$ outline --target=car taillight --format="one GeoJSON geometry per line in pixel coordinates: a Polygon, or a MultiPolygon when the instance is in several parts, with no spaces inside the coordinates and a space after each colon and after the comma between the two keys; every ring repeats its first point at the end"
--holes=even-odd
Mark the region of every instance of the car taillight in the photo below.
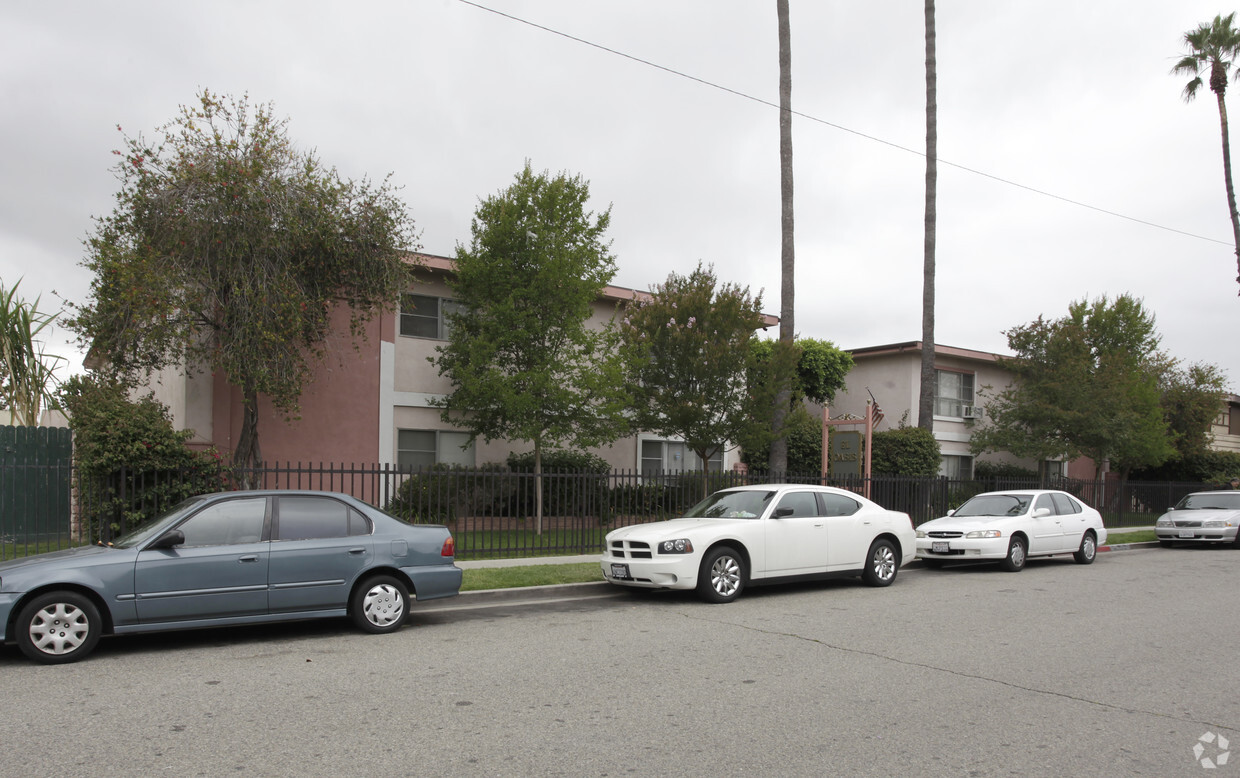
{"type": "Polygon", "coordinates": [[[444,542],[441,552],[441,556],[446,557],[454,557],[455,553],[454,538],[450,535],[444,542]]]}

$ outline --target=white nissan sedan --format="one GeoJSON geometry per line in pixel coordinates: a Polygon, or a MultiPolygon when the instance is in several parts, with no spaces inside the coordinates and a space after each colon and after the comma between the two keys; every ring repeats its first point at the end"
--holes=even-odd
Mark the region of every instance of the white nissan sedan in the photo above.
{"type": "Polygon", "coordinates": [[[619,528],[607,534],[601,564],[605,580],[617,585],[644,588],[695,589],[706,602],[723,603],[736,599],[746,586],[816,578],[859,576],[870,586],[887,586],[894,581],[900,567],[914,558],[915,536],[908,514],[887,510],[857,494],[837,488],[806,485],[773,484],[745,486],[715,492],[687,512],[683,518],[619,528]]]}
{"type": "Polygon", "coordinates": [[[1071,553],[1079,564],[1093,563],[1099,545],[1105,544],[1107,533],[1099,513],[1065,492],[1042,490],[1013,490],[978,494],[944,517],[917,526],[916,557],[933,566],[946,561],[999,561],[1006,570],[1013,572],[1021,570],[1029,557],[1071,553]]]}

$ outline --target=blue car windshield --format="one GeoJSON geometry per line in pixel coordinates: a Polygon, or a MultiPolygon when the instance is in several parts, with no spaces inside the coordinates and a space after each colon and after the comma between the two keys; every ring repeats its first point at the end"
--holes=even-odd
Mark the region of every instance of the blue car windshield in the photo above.
{"type": "Polygon", "coordinates": [[[998,516],[1017,516],[1025,514],[1032,499],[1032,495],[1014,494],[993,494],[976,496],[967,501],[954,512],[953,517],[960,517],[979,516],[983,517],[998,516]]]}
{"type": "Polygon", "coordinates": [[[118,548],[133,548],[162,533],[164,529],[178,521],[188,513],[196,508],[201,501],[202,497],[193,497],[183,501],[149,522],[126,534],[112,541],[108,545],[118,548]]]}
{"type": "Polygon", "coordinates": [[[1177,510],[1192,509],[1207,509],[1240,510],[1240,492],[1230,493],[1231,494],[1209,493],[1202,493],[1190,494],[1183,498],[1176,506],[1177,510]]]}
{"type": "Polygon", "coordinates": [[[754,519],[762,515],[774,494],[774,491],[746,491],[720,491],[711,495],[684,514],[685,518],[723,518],[754,519]]]}

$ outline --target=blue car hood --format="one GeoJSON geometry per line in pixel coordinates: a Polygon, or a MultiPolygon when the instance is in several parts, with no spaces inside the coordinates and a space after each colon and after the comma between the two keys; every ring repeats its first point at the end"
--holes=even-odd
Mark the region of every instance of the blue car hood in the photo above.
{"type": "Polygon", "coordinates": [[[0,563],[0,580],[6,572],[10,572],[33,565],[60,562],[64,560],[73,560],[74,565],[85,563],[91,558],[104,554],[117,554],[117,549],[95,545],[79,547],[29,556],[6,561],[0,563]]]}

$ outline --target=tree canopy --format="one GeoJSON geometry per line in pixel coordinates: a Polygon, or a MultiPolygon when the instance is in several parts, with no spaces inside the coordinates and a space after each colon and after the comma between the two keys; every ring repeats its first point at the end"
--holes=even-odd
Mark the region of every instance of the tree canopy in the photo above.
{"type": "Polygon", "coordinates": [[[97,220],[83,265],[94,274],[88,301],[77,309],[71,324],[116,373],[130,376],[171,365],[222,372],[242,393],[246,413],[234,461],[243,465],[261,460],[257,426],[257,395],[267,395],[280,410],[295,416],[301,388],[324,349],[334,309],[345,305],[355,338],[375,312],[394,309],[413,277],[404,250],[414,248],[413,224],[389,182],[346,181],[312,154],[297,151],[287,134],[288,120],[276,118],[271,105],[256,105],[202,91],[194,105],[182,106],[177,117],[159,128],[156,142],[126,135],[115,172],[120,184],[113,213],[97,220]]]}
{"type": "Polygon", "coordinates": [[[998,449],[1034,459],[1090,457],[1100,470],[1107,459],[1119,471],[1157,465],[1174,454],[1161,404],[1160,378],[1168,365],[1160,351],[1154,318],[1138,299],[1123,294],[1111,301],[1104,296],[1092,302],[1083,300],[1070,305],[1068,315],[1056,320],[1039,319],[1006,332],[1015,359],[1002,360],[1000,365],[1013,373],[1013,383],[985,404],[989,421],[974,433],[971,444],[974,453],[998,449]]]}
{"type": "Polygon", "coordinates": [[[686,277],[672,272],[664,283],[654,286],[650,298],[637,301],[627,310],[622,326],[629,390],[634,399],[634,426],[665,436],[678,436],[703,462],[761,428],[770,429],[775,394],[790,385],[796,354],[777,347],[773,353],[784,356],[764,364],[761,350],[750,345],[753,333],[764,325],[760,296],[732,283],[719,284],[712,268],[700,265],[686,277]]]}
{"type": "Polygon", "coordinates": [[[605,234],[610,222],[610,207],[599,214],[586,210],[590,186],[581,176],[535,174],[528,162],[509,187],[480,201],[472,221],[470,245],[456,248],[456,273],[448,282],[460,307],[448,316],[450,336],[432,361],[451,382],[452,391],[438,402],[443,419],[470,432],[471,438],[520,440],[534,443],[536,473],[540,473],[543,448],[569,442],[584,448],[609,442],[627,430],[614,325],[590,326],[593,306],[614,274],[615,266],[605,234]]]}

